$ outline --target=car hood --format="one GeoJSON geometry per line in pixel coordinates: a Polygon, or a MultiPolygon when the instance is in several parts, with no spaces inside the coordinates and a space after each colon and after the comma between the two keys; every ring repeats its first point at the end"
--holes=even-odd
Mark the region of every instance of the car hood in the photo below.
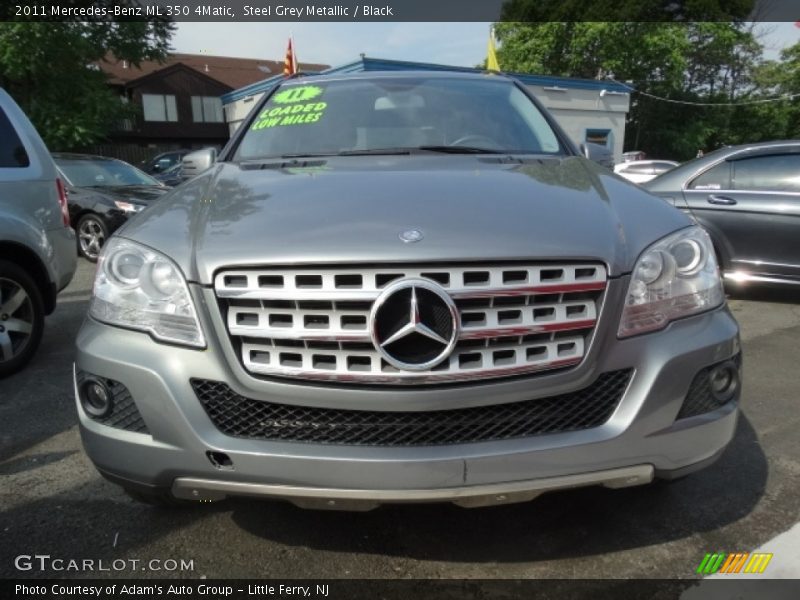
{"type": "Polygon", "coordinates": [[[218,268],[240,266],[313,264],[426,263],[445,261],[554,260],[585,260],[605,262],[612,276],[629,271],[637,257],[648,244],[692,222],[668,204],[581,157],[520,160],[496,157],[422,155],[390,157],[340,157],[300,162],[269,162],[247,165],[222,163],[185,184],[120,230],[120,234],[163,252],[177,262],[190,280],[210,284],[218,268]],[[403,243],[399,234],[412,228],[421,231],[424,237],[416,243],[403,243]]]}

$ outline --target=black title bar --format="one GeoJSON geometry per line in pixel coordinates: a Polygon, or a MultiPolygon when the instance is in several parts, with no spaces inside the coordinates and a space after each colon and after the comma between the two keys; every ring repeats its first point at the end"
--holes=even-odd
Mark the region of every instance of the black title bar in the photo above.
{"type": "Polygon", "coordinates": [[[134,600],[298,600],[304,598],[312,600],[406,600],[410,599],[485,600],[495,598],[507,600],[544,598],[563,599],[619,600],[623,598],[655,600],[757,599],[762,600],[796,600],[800,595],[800,580],[739,579],[733,576],[724,579],[692,580],[560,580],[556,579],[538,580],[310,580],[285,579],[281,580],[213,580],[149,579],[127,580],[101,579],[54,579],[3,580],[0,584],[0,597],[10,600],[134,600]]]}
{"type": "Polygon", "coordinates": [[[646,21],[650,22],[713,21],[794,21],[800,19],[797,0],[709,0],[702,2],[687,0],[638,0],[634,3],[610,0],[207,0],[5,0],[0,4],[0,20],[58,21],[153,20],[228,22],[341,22],[352,21],[375,22],[426,22],[513,21],[536,22],[561,21],[646,21]]]}

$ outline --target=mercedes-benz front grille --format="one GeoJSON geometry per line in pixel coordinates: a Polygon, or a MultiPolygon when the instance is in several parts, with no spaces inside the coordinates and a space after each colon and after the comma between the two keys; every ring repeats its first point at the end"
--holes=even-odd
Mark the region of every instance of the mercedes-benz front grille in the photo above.
{"type": "Polygon", "coordinates": [[[247,372],[257,375],[369,384],[418,384],[496,378],[576,365],[582,360],[596,322],[608,275],[601,264],[542,264],[537,265],[396,267],[380,268],[277,268],[224,270],[215,276],[214,286],[227,330],[247,372]],[[440,341],[443,352],[440,362],[423,370],[397,368],[398,361],[386,360],[402,350],[403,361],[412,361],[415,346],[426,346],[427,359],[436,355],[440,341]],[[395,287],[403,289],[385,311],[383,328],[395,333],[383,342],[375,333],[381,329],[370,322],[376,305],[395,287]],[[447,327],[446,307],[431,308],[427,325],[425,302],[437,301],[429,288],[439,290],[454,303],[457,327],[447,327]],[[406,314],[396,306],[409,304],[408,335],[401,331],[406,314]],[[393,339],[405,335],[410,337],[395,343],[393,339]],[[446,347],[448,334],[454,337],[446,347]]]}

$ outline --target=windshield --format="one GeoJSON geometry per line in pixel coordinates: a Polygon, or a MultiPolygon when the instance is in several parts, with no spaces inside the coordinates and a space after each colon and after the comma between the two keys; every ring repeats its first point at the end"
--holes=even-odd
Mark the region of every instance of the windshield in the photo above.
{"type": "Polygon", "coordinates": [[[116,160],[68,159],[57,159],[56,163],[71,184],[77,187],[107,186],[111,187],[141,185],[149,185],[161,186],[159,182],[136,168],[124,162],[116,160]]]}
{"type": "Polygon", "coordinates": [[[484,79],[466,79],[439,77],[399,78],[390,77],[367,80],[314,81],[310,80],[295,81],[280,88],[261,109],[242,139],[234,156],[235,161],[277,157],[352,154],[387,151],[426,150],[441,152],[465,152],[558,154],[564,152],[555,133],[534,103],[511,81],[488,77],[484,79]]]}

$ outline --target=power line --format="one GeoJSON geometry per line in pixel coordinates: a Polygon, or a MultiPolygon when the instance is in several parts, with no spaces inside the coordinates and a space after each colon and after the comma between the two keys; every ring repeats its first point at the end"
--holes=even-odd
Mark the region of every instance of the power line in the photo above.
{"type": "Polygon", "coordinates": [[[606,74],[605,78],[628,89],[628,90],[653,99],[674,104],[697,106],[706,106],[710,107],[717,106],[742,106],[769,103],[800,97],[800,93],[786,94],[776,97],[755,100],[742,102],[721,102],[715,103],[686,101],[667,98],[645,92],[632,87],[624,83],[617,81],[606,74]]]}

